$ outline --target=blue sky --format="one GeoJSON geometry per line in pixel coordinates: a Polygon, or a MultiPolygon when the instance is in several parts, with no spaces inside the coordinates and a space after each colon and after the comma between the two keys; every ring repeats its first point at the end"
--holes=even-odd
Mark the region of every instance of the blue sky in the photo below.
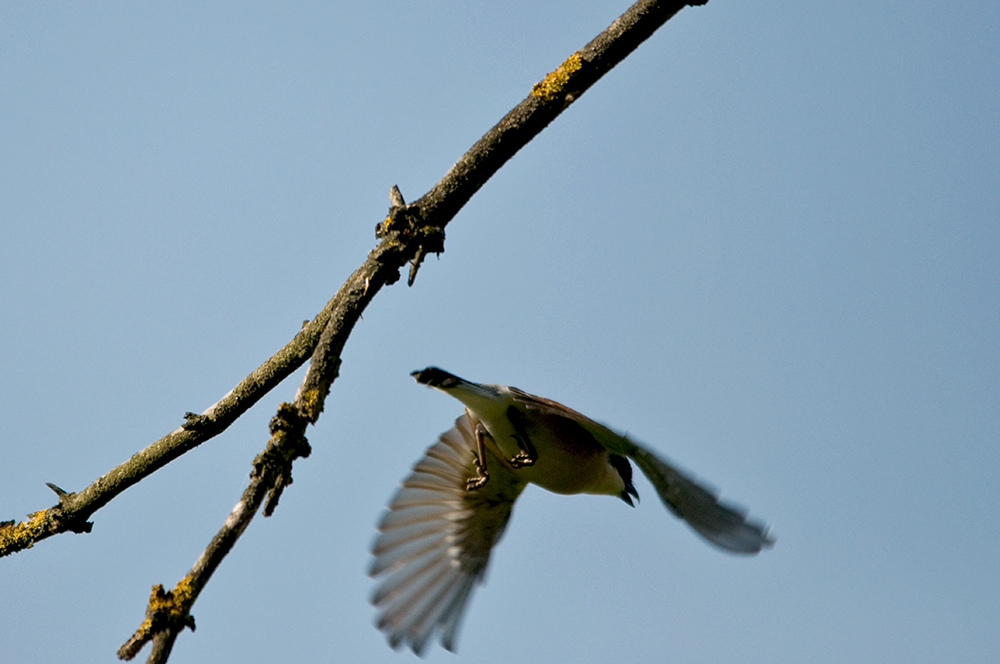
{"type": "MultiPolygon", "coordinates": [[[[449,225],[445,254],[427,261],[413,289],[400,283],[379,294],[345,349],[340,378],[274,518],[256,520],[193,607],[198,629],[179,638],[171,662],[412,661],[412,654],[392,651],[373,626],[366,571],[375,522],[409,467],[461,411],[457,402],[413,382],[408,372],[434,364],[472,380],[510,384],[557,400],[640,439],[774,525],[778,545],[754,559],[731,557],[712,549],[666,512],[643,477],[636,510],[609,498],[525,492],[467,616],[455,656],[434,646],[427,661],[530,662],[993,662],[1000,647],[1000,343],[1000,58],[997,3],[712,2],[685,10],[569,109],[486,185],[449,225]]],[[[413,201],[543,76],[610,23],[627,2],[454,2],[302,3],[1,3],[0,8],[0,344],[0,413],[5,425],[0,480],[0,519],[18,519],[55,501],[45,481],[75,491],[212,403],[295,334],[371,250],[394,183],[413,201]]],[[[173,585],[189,568],[238,499],[277,404],[294,396],[297,374],[226,432],[133,488],[96,514],[90,535],[62,535],[0,562],[0,662],[108,661],[140,622],[151,585],[173,585]]]]}

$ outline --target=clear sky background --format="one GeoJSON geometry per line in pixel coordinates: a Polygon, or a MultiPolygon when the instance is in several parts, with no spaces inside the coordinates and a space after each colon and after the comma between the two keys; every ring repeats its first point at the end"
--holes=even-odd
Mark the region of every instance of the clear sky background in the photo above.
{"type": "MultiPolygon", "coordinates": [[[[649,444],[773,525],[778,545],[753,559],[713,550],[667,512],[643,477],[636,510],[608,497],[562,497],[531,487],[523,496],[465,620],[456,657],[434,644],[429,662],[994,663],[1000,646],[1000,4],[993,2],[712,2],[685,10],[576,103],[485,186],[448,227],[445,254],[427,261],[413,289],[400,282],[379,294],[345,348],[341,374],[274,518],[257,518],[194,606],[198,630],[179,637],[171,662],[410,662],[374,629],[367,568],[376,520],[410,466],[461,411],[458,403],[413,382],[408,372],[434,364],[474,381],[510,384],[560,401],[649,444]]],[[[598,1],[235,3],[54,3],[0,2],[0,451],[0,519],[18,519],[55,501],[45,481],[76,491],[217,399],[295,334],[367,255],[394,183],[413,201],[541,78],[613,21],[629,4],[598,1]]],[[[298,373],[228,431],[131,489],[96,514],[92,534],[58,536],[0,562],[0,662],[107,662],[140,623],[152,584],[174,585],[202,551],[240,495],[278,402],[294,397],[298,373]]]]}

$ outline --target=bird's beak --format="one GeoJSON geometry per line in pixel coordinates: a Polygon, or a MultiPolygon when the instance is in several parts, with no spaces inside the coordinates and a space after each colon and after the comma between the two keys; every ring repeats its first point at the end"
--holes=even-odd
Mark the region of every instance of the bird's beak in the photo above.
{"type": "Polygon", "coordinates": [[[620,498],[629,505],[633,507],[635,506],[632,500],[633,495],[638,503],[639,501],[639,495],[633,484],[631,482],[627,482],[625,488],[620,495],[620,498]]]}

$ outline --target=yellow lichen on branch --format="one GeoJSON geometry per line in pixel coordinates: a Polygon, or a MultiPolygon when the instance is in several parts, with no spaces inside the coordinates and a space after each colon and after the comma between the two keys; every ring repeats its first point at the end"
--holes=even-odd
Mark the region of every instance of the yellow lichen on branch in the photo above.
{"type": "Polygon", "coordinates": [[[561,95],[574,74],[583,67],[583,57],[576,51],[570,56],[555,70],[546,75],[542,80],[533,86],[530,94],[545,101],[551,101],[561,95]]]}
{"type": "Polygon", "coordinates": [[[302,396],[302,408],[311,422],[317,421],[323,408],[324,396],[318,388],[313,388],[306,391],[302,396]]]}
{"type": "Polygon", "coordinates": [[[28,515],[28,521],[16,523],[12,521],[0,524],[0,555],[33,547],[34,542],[44,530],[44,524],[49,510],[41,510],[28,515]]]}
{"type": "Polygon", "coordinates": [[[194,601],[195,592],[190,576],[184,576],[172,591],[166,591],[160,583],[153,586],[146,612],[146,616],[139,628],[133,635],[118,651],[118,658],[124,660],[132,660],[145,644],[153,639],[158,632],[178,632],[187,626],[193,631],[195,627],[194,618],[189,614],[189,610],[194,601]]]}

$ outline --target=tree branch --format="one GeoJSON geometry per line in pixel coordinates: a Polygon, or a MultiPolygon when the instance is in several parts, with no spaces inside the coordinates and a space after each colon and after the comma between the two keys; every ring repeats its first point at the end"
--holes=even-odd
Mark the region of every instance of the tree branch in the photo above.
{"type": "Polygon", "coordinates": [[[180,456],[222,432],[260,399],[303,364],[311,355],[322,332],[342,298],[339,291],[312,321],[306,324],[298,334],[280,350],[251,373],[222,398],[199,415],[187,413],[185,424],[164,436],[97,479],[79,493],[60,492],[58,505],[28,515],[28,521],[0,523],[0,557],[31,547],[37,542],[63,532],[90,532],[92,525],[88,520],[94,513],[128,488],[180,456]]]}
{"type": "Polygon", "coordinates": [[[473,145],[426,194],[408,206],[395,186],[390,193],[391,206],[387,217],[375,227],[379,243],[316,317],[287,344],[201,415],[185,414],[186,423],[140,451],[78,493],[67,493],[50,484],[60,498],[56,506],[30,514],[26,523],[0,522],[0,558],[61,532],[90,532],[90,516],[133,484],[222,431],[310,357],[311,364],[292,404],[282,404],[271,422],[271,439],[254,461],[249,485],[217,534],[188,573],[171,592],[155,585],[142,626],[119,650],[119,658],[132,659],[148,640],[155,645],[148,661],[165,662],[176,637],[184,627],[195,628],[189,611],[210,577],[262,505],[266,516],[272,513],[284,487],[290,484],[293,459],[310,454],[304,428],[318,419],[340,364],[340,355],[351,331],[369,302],[382,287],[397,282],[400,270],[408,261],[411,266],[408,283],[412,285],[424,256],[444,250],[444,227],[495,172],[574,101],[685,5],[704,5],[707,0],[692,2],[638,1],[602,33],[533,86],[528,96],[473,145]]]}
{"type": "Polygon", "coordinates": [[[569,56],[559,67],[534,86],[528,96],[493,127],[455,164],[437,184],[414,204],[425,222],[443,226],[442,220],[450,220],[483,184],[508,160],[591,86],[633,51],[662,25],[685,6],[705,5],[708,0],[692,2],[662,2],[654,0],[641,0],[634,4],[613,23],[583,48],[569,56]]]}

